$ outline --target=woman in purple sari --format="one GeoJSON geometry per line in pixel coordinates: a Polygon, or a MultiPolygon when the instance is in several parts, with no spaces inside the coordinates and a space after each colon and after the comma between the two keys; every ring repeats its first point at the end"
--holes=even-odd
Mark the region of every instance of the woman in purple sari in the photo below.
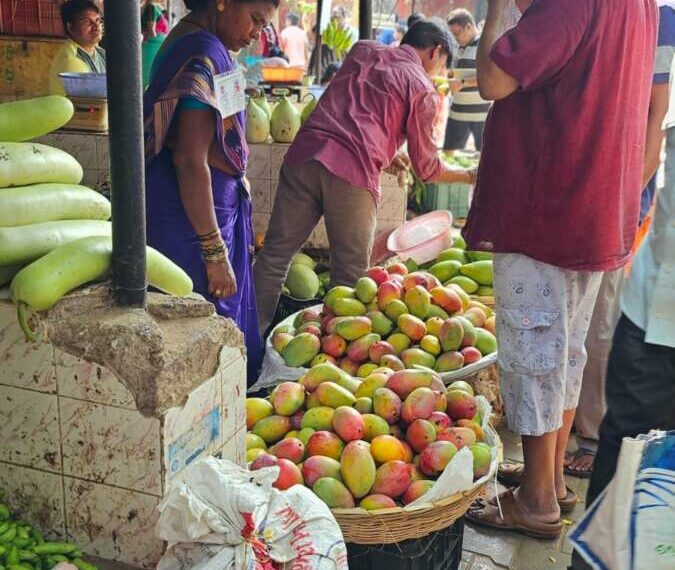
{"type": "Polygon", "coordinates": [[[249,150],[245,138],[245,116],[242,110],[230,116],[222,117],[214,86],[214,78],[237,69],[228,51],[239,50],[258,38],[262,29],[270,20],[280,0],[185,0],[186,7],[192,10],[169,34],[155,60],[144,102],[146,170],[147,242],[183,268],[192,278],[195,290],[214,304],[218,313],[235,321],[244,334],[247,348],[249,384],[254,381],[262,353],[251,268],[253,244],[251,197],[245,175],[249,150]]]}

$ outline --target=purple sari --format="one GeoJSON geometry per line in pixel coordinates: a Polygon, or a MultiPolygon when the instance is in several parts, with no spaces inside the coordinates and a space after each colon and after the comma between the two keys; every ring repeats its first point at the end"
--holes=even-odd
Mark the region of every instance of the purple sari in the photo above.
{"type": "Polygon", "coordinates": [[[244,334],[247,349],[249,386],[255,381],[262,354],[252,276],[252,260],[253,240],[251,199],[244,177],[247,164],[248,148],[245,138],[245,116],[243,112],[223,121],[217,106],[213,83],[213,76],[235,69],[229,53],[213,34],[198,32],[181,37],[171,46],[169,56],[159,63],[144,100],[146,179],[147,242],[183,268],[193,280],[194,290],[214,304],[219,315],[233,319],[244,334]],[[170,150],[165,145],[171,122],[181,98],[192,98],[215,109],[217,119],[216,137],[224,158],[237,177],[211,167],[213,202],[218,223],[237,282],[237,294],[225,299],[217,298],[209,294],[206,267],[201,255],[198,239],[184,209],[170,150]]]}

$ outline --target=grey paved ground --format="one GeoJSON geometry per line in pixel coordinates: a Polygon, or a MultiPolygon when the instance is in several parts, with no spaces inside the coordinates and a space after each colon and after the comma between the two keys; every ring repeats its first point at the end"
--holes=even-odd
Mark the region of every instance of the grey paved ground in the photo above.
{"type": "MultiPolygon", "coordinates": [[[[464,550],[460,570],[565,570],[570,562],[571,547],[565,536],[571,525],[567,527],[560,539],[552,540],[539,540],[525,537],[518,534],[491,530],[467,524],[464,537],[464,550]]],[[[499,430],[504,446],[504,458],[522,461],[522,452],[519,437],[505,430],[499,430]]],[[[589,481],[576,478],[568,477],[568,484],[583,502],[589,481]]],[[[574,512],[565,518],[571,522],[576,522],[585,509],[584,503],[580,502],[574,512]]],[[[495,494],[494,484],[490,484],[489,494],[495,494]]]]}

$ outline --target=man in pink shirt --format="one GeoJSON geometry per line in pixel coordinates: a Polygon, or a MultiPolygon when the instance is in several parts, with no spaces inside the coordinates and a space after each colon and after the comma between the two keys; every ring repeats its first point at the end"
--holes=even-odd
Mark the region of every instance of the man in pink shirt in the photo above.
{"type": "Polygon", "coordinates": [[[603,272],[614,270],[628,261],[638,222],[650,91],[656,41],[658,11],[654,0],[515,0],[523,15],[518,24],[505,33],[503,27],[510,0],[489,0],[488,14],[477,54],[477,82],[484,99],[495,101],[485,124],[485,139],[474,197],[464,234],[470,248],[494,252],[494,283],[498,320],[500,384],[510,429],[522,436],[524,463],[500,466],[501,481],[513,487],[491,502],[476,505],[467,515],[471,522],[545,538],[557,537],[563,528],[559,514],[574,510],[578,497],[566,486],[563,471],[564,454],[578,401],[586,355],[584,343],[603,272]]]}
{"type": "Polygon", "coordinates": [[[290,13],[286,17],[286,26],[282,31],[280,35],[281,46],[289,61],[289,65],[296,66],[307,67],[309,44],[307,33],[303,29],[299,27],[299,18],[296,14],[290,13]]]}
{"type": "Polygon", "coordinates": [[[450,49],[449,31],[442,21],[427,20],[417,24],[404,36],[401,47],[387,47],[371,41],[357,42],[287,153],[281,172],[273,210],[266,237],[266,243],[254,268],[254,274],[261,330],[265,331],[271,323],[292,256],[302,247],[323,214],[330,244],[332,285],[352,285],[367,271],[376,225],[376,212],[380,197],[379,181],[382,170],[392,164],[400,148],[407,139],[409,157],[415,171],[423,181],[471,182],[472,173],[451,168],[439,159],[433,135],[439,116],[441,101],[430,77],[445,73],[450,49]]]}

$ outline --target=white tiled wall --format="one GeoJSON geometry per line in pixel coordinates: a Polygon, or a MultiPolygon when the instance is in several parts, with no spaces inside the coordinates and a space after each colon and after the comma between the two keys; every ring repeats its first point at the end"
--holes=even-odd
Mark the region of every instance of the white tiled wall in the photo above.
{"type": "Polygon", "coordinates": [[[164,545],[155,538],[156,507],[173,479],[185,465],[206,454],[215,454],[243,465],[245,456],[245,362],[239,347],[223,347],[218,372],[189,395],[184,407],[171,409],[161,418],[146,418],[137,411],[131,393],[105,368],[71,356],[47,344],[32,344],[25,341],[16,322],[15,308],[8,302],[0,303],[0,484],[6,491],[9,505],[28,520],[56,538],[68,538],[80,544],[88,554],[147,568],[154,567],[164,545]]]}

